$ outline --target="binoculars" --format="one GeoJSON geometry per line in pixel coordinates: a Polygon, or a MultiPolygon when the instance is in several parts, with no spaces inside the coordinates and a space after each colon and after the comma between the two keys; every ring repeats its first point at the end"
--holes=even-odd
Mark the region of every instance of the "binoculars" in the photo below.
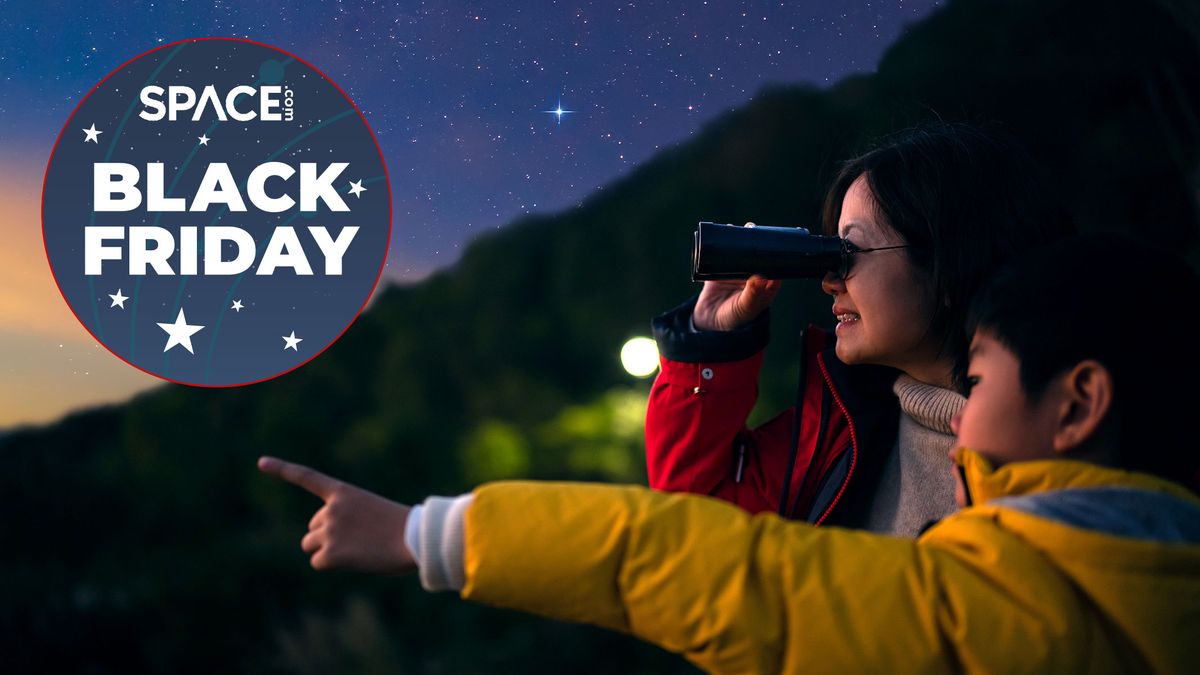
{"type": "Polygon", "coordinates": [[[822,278],[827,272],[843,270],[853,250],[848,242],[836,236],[813,235],[805,228],[746,226],[700,222],[694,236],[692,280],[697,281],[727,279],[745,279],[755,274],[774,279],[799,278],[822,278]]]}

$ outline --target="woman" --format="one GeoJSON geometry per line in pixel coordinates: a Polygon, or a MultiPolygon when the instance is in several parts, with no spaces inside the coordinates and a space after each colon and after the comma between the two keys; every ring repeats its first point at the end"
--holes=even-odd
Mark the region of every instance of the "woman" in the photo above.
{"type": "Polygon", "coordinates": [[[940,124],[902,132],[844,165],[826,197],[823,219],[825,234],[837,234],[859,249],[838,272],[825,275],[821,288],[833,298],[835,335],[811,326],[803,338],[798,405],[753,430],[744,424],[756,400],[758,375],[768,335],[767,309],[780,283],[755,276],[745,282],[709,281],[698,297],[654,320],[662,367],[651,394],[646,426],[647,456],[651,488],[714,495],[753,512],[773,510],[787,517],[908,536],[954,510],[953,482],[944,465],[951,442],[950,419],[962,407],[966,358],[965,311],[974,292],[999,266],[1026,251],[1070,233],[1073,229],[1051,193],[1036,180],[1034,164],[1012,139],[966,125],[940,124]]]}

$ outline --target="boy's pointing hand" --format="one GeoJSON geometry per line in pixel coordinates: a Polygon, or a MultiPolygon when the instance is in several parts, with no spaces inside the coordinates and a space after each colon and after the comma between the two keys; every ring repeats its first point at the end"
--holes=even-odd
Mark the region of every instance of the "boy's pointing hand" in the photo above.
{"type": "Polygon", "coordinates": [[[308,467],[265,456],[258,459],[258,468],[263,472],[304,488],[325,502],[310,521],[308,532],[301,541],[301,549],[309,554],[312,567],[317,570],[344,569],[368,572],[403,574],[416,571],[416,564],[404,542],[404,536],[409,507],[328,476],[308,467]]]}

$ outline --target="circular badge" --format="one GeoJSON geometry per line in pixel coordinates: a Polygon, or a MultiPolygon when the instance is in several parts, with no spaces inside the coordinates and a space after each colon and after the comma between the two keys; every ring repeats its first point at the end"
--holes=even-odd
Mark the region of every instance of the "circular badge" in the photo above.
{"type": "Polygon", "coordinates": [[[43,192],[43,230],[48,259],[61,293],[83,326],[109,350],[133,366],[169,381],[200,386],[233,386],[263,381],[299,367],[335,342],[363,309],[382,272],[390,238],[391,198],[384,160],[370,128],[350,99],[325,75],[299,58],[269,46],[240,39],[206,38],[165,45],[131,60],[103,79],[79,104],[60,133],[47,168],[43,192]]]}

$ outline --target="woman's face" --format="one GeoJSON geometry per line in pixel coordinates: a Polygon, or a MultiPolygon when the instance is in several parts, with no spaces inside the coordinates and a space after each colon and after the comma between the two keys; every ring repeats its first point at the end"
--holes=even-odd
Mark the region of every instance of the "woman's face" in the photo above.
{"type": "MultiPolygon", "coordinates": [[[[949,387],[950,361],[937,359],[939,340],[928,329],[934,308],[929,279],[911,264],[904,248],[856,254],[848,277],[844,279],[831,272],[822,281],[823,290],[834,298],[833,311],[838,320],[836,354],[846,364],[878,364],[898,368],[925,382],[949,387]]],[[[864,173],[853,182],[844,196],[838,227],[838,235],[863,249],[907,244],[885,221],[877,210],[864,173]]]]}

